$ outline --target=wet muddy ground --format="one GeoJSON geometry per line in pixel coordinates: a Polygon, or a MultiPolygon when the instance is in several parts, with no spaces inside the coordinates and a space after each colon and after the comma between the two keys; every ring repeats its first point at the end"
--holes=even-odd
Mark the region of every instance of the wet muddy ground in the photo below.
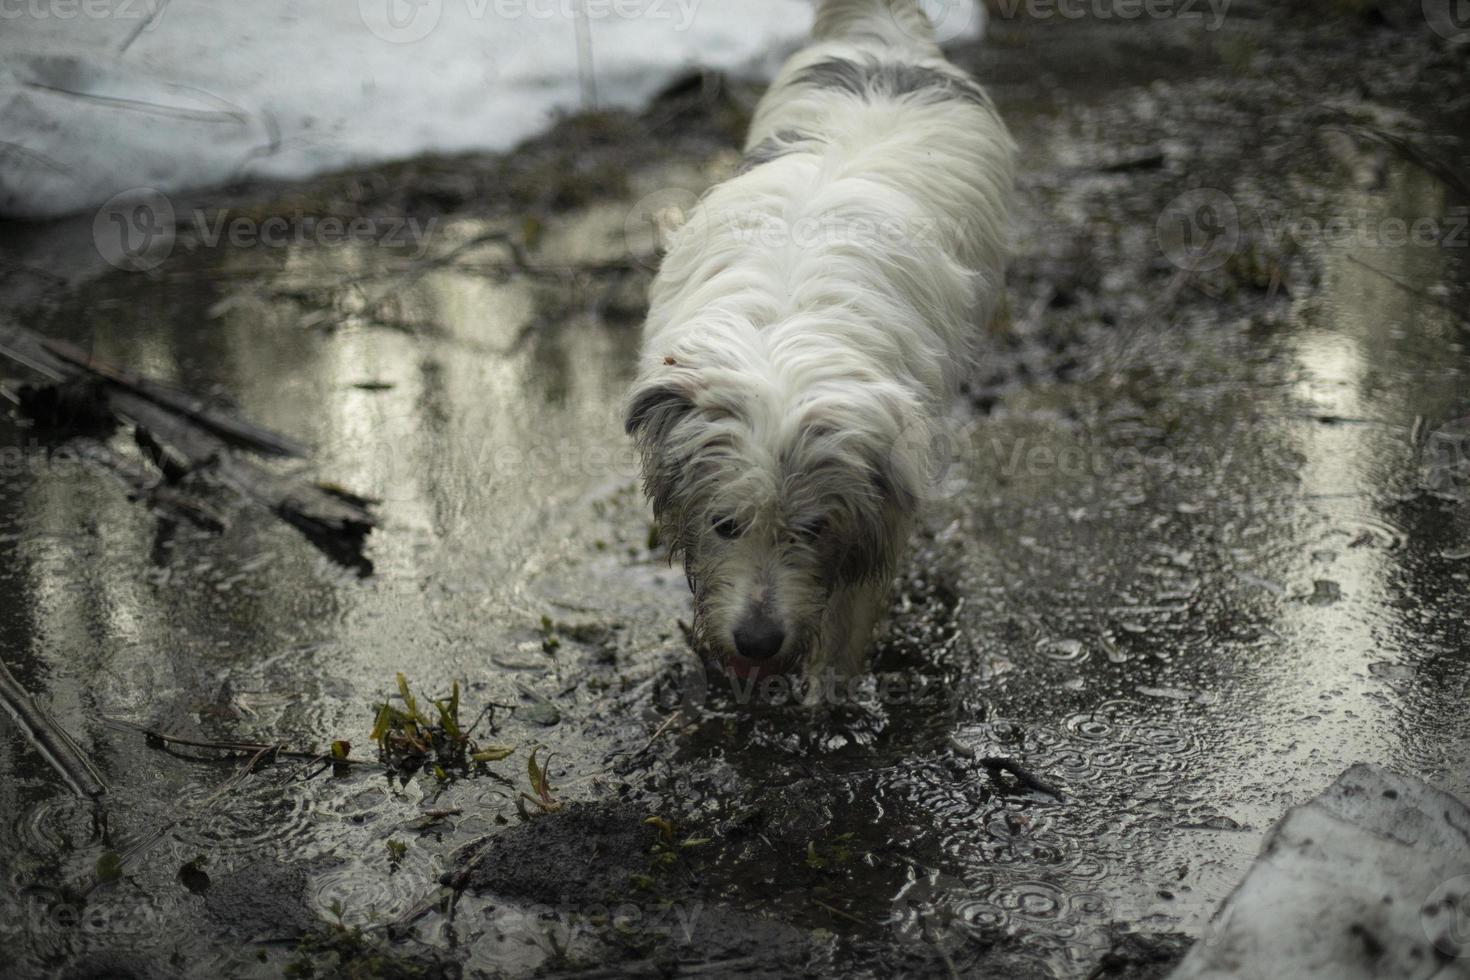
{"type": "Polygon", "coordinates": [[[985,45],[954,52],[988,82],[1024,149],[1010,320],[956,414],[957,446],[901,580],[872,675],[810,707],[737,705],[696,670],[679,625],[690,614],[682,576],[657,547],[618,420],[651,264],[649,217],[730,172],[752,86],[709,78],[668,93],[642,116],[584,115],[508,157],[428,160],[296,186],[232,190],[233,216],[413,218],[404,246],[310,235],[285,247],[209,242],[221,201],[177,201],[173,247],[149,272],[110,270],[97,259],[91,220],[6,229],[2,289],[15,320],[215,399],[316,447],[311,473],[382,500],[365,567],[334,563],[291,528],[220,493],[227,529],[212,533],[131,500],[119,477],[15,417],[0,418],[0,651],[13,674],[74,736],[110,786],[96,804],[73,793],[8,718],[0,724],[0,930],[14,976],[769,975],[1160,976],[1209,930],[1208,915],[1246,871],[1269,825],[1357,760],[1375,762],[1469,795],[1470,400],[1466,52],[1389,4],[1307,17],[1240,3],[1213,33],[1193,21],[996,21],[985,45]],[[473,773],[412,776],[160,744],[105,718],[200,741],[247,740],[375,758],[370,730],[400,671],[419,692],[446,697],[456,678],[480,738],[515,749],[473,773]],[[538,805],[526,761],[536,749],[552,805],[538,805]]]}

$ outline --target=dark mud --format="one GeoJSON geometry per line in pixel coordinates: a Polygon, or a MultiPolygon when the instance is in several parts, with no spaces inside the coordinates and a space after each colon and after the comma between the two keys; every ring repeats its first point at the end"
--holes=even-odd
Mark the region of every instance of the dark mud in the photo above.
{"type": "Polygon", "coordinates": [[[802,707],[738,704],[694,668],[678,624],[689,616],[683,581],[656,546],[615,413],[630,374],[652,242],[647,218],[733,171],[753,87],[695,77],[640,115],[584,115],[506,157],[432,159],[284,187],[238,188],[204,215],[413,218],[426,233],[404,250],[367,239],[268,247],[209,245],[189,201],[167,259],[146,273],[111,270],[97,258],[90,221],[6,229],[0,290],[27,325],[222,402],[315,447],[313,474],[383,499],[365,579],[222,495],[228,527],[214,534],[129,499],[124,483],[15,419],[0,419],[0,648],[13,673],[74,735],[112,787],[100,805],[78,800],[8,721],[0,723],[1,935],[15,975],[256,976],[323,974],[1162,977],[1251,862],[1270,823],[1357,761],[1374,761],[1466,796],[1470,453],[1465,153],[1465,55],[1402,5],[1326,5],[1289,13],[1241,2],[1215,32],[1183,20],[994,22],[987,45],[954,52],[987,81],[1025,149],[1009,325],[968,387],[953,466],[941,475],[869,676],[802,707]],[[282,759],[241,776],[250,759],[160,746],[103,724],[109,716],[191,737],[320,747],[342,738],[370,759],[372,715],[399,673],[440,697],[460,678],[467,713],[488,709],[479,737],[516,748],[475,779],[401,778],[282,759]],[[550,808],[528,801],[527,755],[550,748],[550,808]],[[1395,221],[1434,228],[1423,244],[1392,244],[1395,221]],[[124,855],[121,877],[92,887],[109,854],[124,855]]]}

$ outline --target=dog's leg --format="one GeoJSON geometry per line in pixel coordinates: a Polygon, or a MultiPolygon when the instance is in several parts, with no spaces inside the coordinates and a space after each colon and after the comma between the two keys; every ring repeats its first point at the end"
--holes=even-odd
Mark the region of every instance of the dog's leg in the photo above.
{"type": "Polygon", "coordinates": [[[840,587],[833,594],[828,603],[820,646],[812,660],[812,667],[819,671],[831,671],[843,677],[861,673],[866,667],[868,649],[876,626],[886,610],[888,594],[887,582],[876,582],[840,587]]]}

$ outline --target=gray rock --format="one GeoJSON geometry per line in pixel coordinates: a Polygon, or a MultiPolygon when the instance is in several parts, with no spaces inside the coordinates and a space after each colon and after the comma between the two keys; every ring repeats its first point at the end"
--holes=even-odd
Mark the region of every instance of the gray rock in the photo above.
{"type": "Polygon", "coordinates": [[[1265,980],[1391,978],[1470,979],[1470,809],[1452,796],[1370,764],[1353,766],[1315,800],[1289,811],[1270,833],[1254,866],[1214,917],[1212,926],[1186,957],[1170,980],[1265,980]]]}

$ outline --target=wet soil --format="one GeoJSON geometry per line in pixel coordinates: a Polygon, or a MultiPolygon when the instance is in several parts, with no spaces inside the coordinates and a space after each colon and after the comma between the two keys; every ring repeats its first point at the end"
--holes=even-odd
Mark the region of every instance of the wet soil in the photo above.
{"type": "Polygon", "coordinates": [[[0,295],[25,324],[224,403],[316,447],[313,474],[382,499],[366,578],[224,495],[228,527],[214,534],[130,501],[125,484],[15,417],[0,421],[0,650],[14,675],[71,732],[111,786],[99,803],[77,798],[8,720],[0,720],[0,929],[14,976],[561,975],[1163,977],[1251,862],[1271,822],[1359,760],[1381,763],[1463,797],[1470,793],[1470,748],[1462,718],[1470,683],[1470,401],[1465,52],[1395,5],[1323,5],[1292,13],[1240,2],[1215,32],[1194,21],[996,20],[986,43],[953,54],[987,81],[1024,149],[1009,318],[956,414],[957,451],[915,539],[871,673],[812,707],[738,704],[696,670],[679,625],[690,614],[682,576],[657,546],[617,418],[652,264],[648,217],[732,172],[755,85],[695,77],[641,114],[580,115],[505,157],[443,158],[173,204],[182,222],[166,261],[144,274],[100,262],[90,219],[4,229],[0,295]],[[480,735],[516,749],[472,779],[289,762],[164,747],[104,723],[112,717],[189,737],[324,747],[341,738],[368,759],[376,704],[392,696],[397,671],[438,697],[460,680],[467,714],[488,709],[480,735]],[[228,246],[202,235],[226,205],[233,216],[413,218],[425,232],[406,249],[371,240],[228,246]],[[538,746],[555,803],[537,806],[525,763],[538,746]],[[1394,221],[1435,230],[1422,243],[1393,244],[1394,221]]]}

